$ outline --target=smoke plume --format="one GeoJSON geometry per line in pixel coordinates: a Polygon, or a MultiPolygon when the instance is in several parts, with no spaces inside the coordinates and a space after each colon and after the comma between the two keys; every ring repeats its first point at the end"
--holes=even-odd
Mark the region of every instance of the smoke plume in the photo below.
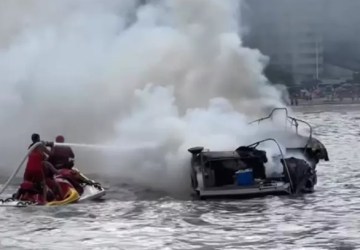
{"type": "Polygon", "coordinates": [[[232,150],[243,143],[251,143],[256,132],[246,124],[249,120],[276,106],[283,106],[280,91],[268,84],[262,72],[267,60],[259,51],[243,47],[240,35],[243,31],[240,19],[241,0],[161,0],[155,1],[109,0],[98,1],[44,0],[5,0],[0,2],[0,94],[1,160],[4,171],[14,167],[29,143],[30,133],[39,132],[44,140],[52,140],[58,134],[63,134],[68,142],[140,146],[150,141],[154,146],[128,152],[97,152],[75,148],[78,167],[86,172],[94,172],[130,179],[155,188],[167,188],[171,186],[176,191],[188,184],[189,154],[186,148],[199,145],[218,150],[232,150]]]}

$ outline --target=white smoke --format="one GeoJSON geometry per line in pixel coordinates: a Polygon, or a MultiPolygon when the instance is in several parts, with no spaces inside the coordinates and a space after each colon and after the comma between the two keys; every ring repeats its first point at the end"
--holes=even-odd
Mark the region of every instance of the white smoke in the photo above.
{"type": "Polygon", "coordinates": [[[27,145],[31,132],[39,132],[45,139],[50,140],[59,133],[65,135],[67,141],[83,143],[101,143],[141,145],[146,142],[154,142],[157,147],[132,152],[96,154],[78,150],[77,161],[81,169],[132,179],[140,183],[159,188],[173,187],[177,190],[187,184],[189,156],[188,147],[199,145],[218,150],[228,149],[232,150],[243,143],[251,143],[257,131],[248,127],[247,122],[272,107],[283,106],[280,91],[269,85],[261,72],[268,60],[257,51],[242,46],[240,16],[241,0],[153,0],[139,6],[140,1],[128,0],[79,1],[61,0],[30,0],[25,3],[20,0],[5,0],[0,3],[0,66],[0,118],[1,160],[5,165],[14,166],[27,145]]]}

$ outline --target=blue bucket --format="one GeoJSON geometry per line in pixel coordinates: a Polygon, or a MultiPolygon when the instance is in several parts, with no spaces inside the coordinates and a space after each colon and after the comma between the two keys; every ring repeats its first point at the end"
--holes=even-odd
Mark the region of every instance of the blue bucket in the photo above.
{"type": "Polygon", "coordinates": [[[244,170],[240,170],[236,172],[236,179],[237,185],[242,186],[246,186],[253,185],[254,183],[253,173],[252,169],[246,169],[244,170]]]}

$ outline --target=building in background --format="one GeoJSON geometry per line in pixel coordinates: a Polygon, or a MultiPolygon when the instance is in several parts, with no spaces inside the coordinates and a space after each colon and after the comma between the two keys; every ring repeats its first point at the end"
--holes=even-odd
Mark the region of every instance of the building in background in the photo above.
{"type": "Polygon", "coordinates": [[[316,1],[308,0],[297,1],[287,0],[272,0],[268,1],[256,0],[249,0],[247,3],[251,12],[249,16],[250,30],[249,36],[245,39],[245,43],[250,46],[258,49],[264,54],[270,56],[270,65],[274,68],[291,74],[295,83],[299,83],[318,79],[322,77],[324,72],[324,48],[322,28],[322,18],[324,7],[324,2],[320,0],[316,1]]]}

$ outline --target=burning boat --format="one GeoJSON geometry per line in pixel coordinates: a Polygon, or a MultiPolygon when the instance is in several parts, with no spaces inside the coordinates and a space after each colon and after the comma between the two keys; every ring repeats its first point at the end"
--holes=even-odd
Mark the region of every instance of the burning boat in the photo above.
{"type": "Polygon", "coordinates": [[[253,197],[271,194],[290,194],[309,193],[314,191],[314,187],[317,182],[316,166],[320,160],[329,161],[327,150],[321,142],[312,136],[313,129],[309,123],[295,118],[288,115],[287,109],[273,109],[269,116],[257,120],[251,123],[260,123],[264,121],[273,119],[274,112],[280,110],[285,110],[286,133],[297,138],[292,140],[286,145],[274,138],[270,138],[258,141],[250,145],[239,147],[233,151],[215,151],[205,150],[204,147],[194,147],[187,150],[192,154],[191,165],[191,183],[194,194],[199,198],[216,197],[253,197]],[[260,148],[262,144],[272,142],[278,152],[271,155],[260,148]],[[277,175],[267,175],[266,170],[270,161],[277,169],[281,169],[277,175]],[[301,135],[298,130],[299,124],[305,124],[309,129],[309,136],[301,135]],[[285,145],[285,153],[281,146],[281,145],[285,145]]]}

